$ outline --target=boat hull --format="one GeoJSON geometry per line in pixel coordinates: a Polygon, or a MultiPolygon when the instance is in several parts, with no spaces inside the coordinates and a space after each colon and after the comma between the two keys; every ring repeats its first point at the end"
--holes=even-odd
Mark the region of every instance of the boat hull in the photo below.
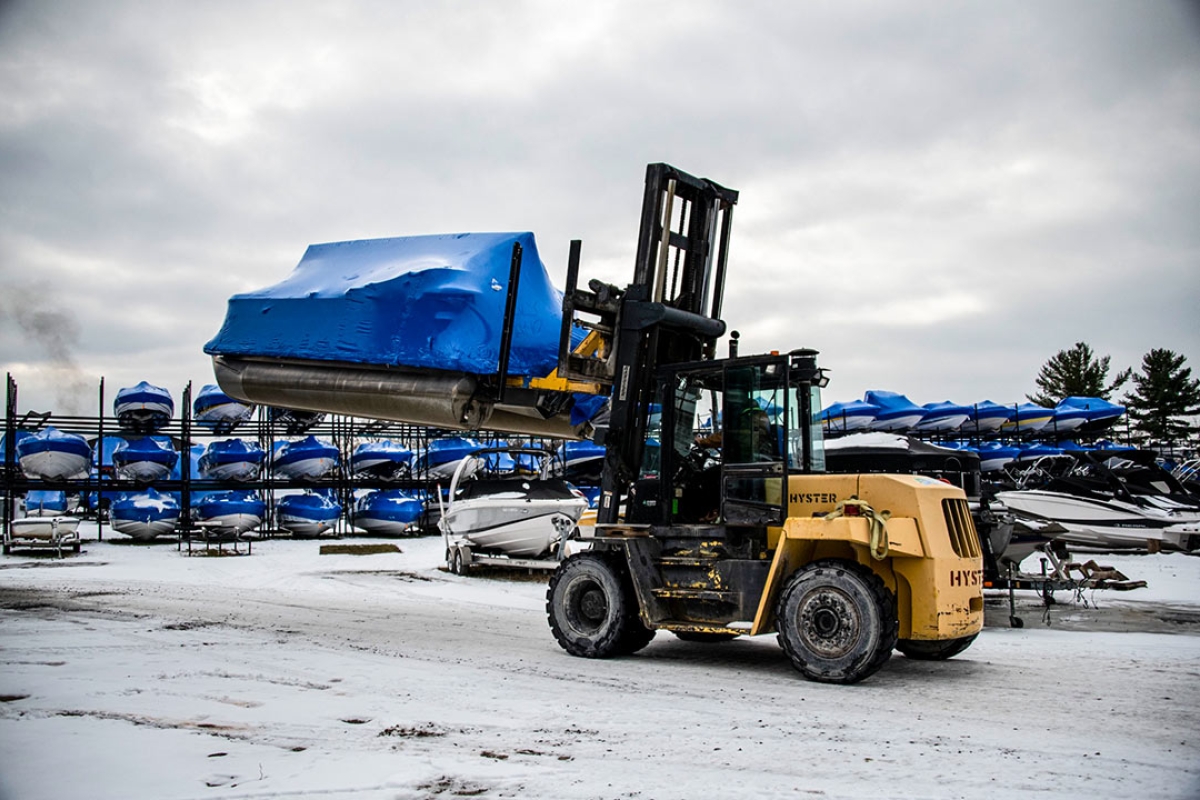
{"type": "Polygon", "coordinates": [[[205,526],[218,533],[232,533],[241,534],[259,527],[262,522],[262,516],[258,514],[245,512],[216,513],[201,519],[205,526]]]}
{"type": "Polygon", "coordinates": [[[197,518],[200,524],[213,533],[227,535],[231,534],[240,535],[261,526],[265,512],[265,503],[250,493],[238,491],[219,493],[206,496],[197,507],[197,518]]]}
{"type": "Polygon", "coordinates": [[[63,516],[38,516],[15,519],[11,523],[12,536],[14,540],[37,541],[42,541],[49,544],[59,541],[78,541],[79,518],[63,516]]]}
{"type": "Polygon", "coordinates": [[[338,451],[333,445],[311,436],[299,441],[282,443],[271,463],[276,476],[287,480],[310,481],[319,480],[329,475],[338,465],[338,451]]]}
{"type": "Polygon", "coordinates": [[[173,534],[177,524],[177,518],[149,519],[139,519],[135,518],[125,519],[110,516],[110,524],[113,530],[138,541],[151,541],[160,536],[173,534]]]}
{"type": "Polygon", "coordinates": [[[410,533],[418,524],[423,512],[424,505],[422,501],[394,490],[382,490],[367,494],[357,501],[352,522],[353,526],[369,533],[380,535],[404,535],[410,533]]]}
{"type": "Polygon", "coordinates": [[[27,477],[46,480],[57,480],[86,478],[90,472],[91,448],[83,437],[50,427],[21,439],[16,444],[16,452],[21,469],[27,477]]]}
{"type": "Polygon", "coordinates": [[[125,494],[117,498],[111,503],[109,512],[110,524],[113,530],[136,540],[147,541],[154,539],[161,535],[169,535],[175,532],[180,514],[180,507],[178,502],[173,496],[150,489],[145,492],[125,494]]]}
{"type": "Polygon", "coordinates": [[[319,536],[334,527],[341,515],[341,506],[322,494],[301,494],[285,496],[279,500],[276,511],[276,517],[280,527],[291,532],[293,536],[302,538],[319,536]]]}
{"type": "Polygon", "coordinates": [[[998,492],[996,496],[1013,514],[1056,523],[1066,531],[1058,536],[1062,541],[1078,545],[1121,548],[1145,548],[1152,542],[1170,547],[1182,547],[1186,541],[1185,537],[1193,531],[1200,532],[1200,514],[1176,514],[1141,508],[1117,501],[1107,502],[1055,492],[1036,490],[998,492]]]}
{"type": "Polygon", "coordinates": [[[448,534],[457,536],[481,548],[494,550],[513,557],[536,557],[547,553],[562,536],[564,525],[567,530],[574,527],[587,507],[587,500],[581,497],[568,500],[527,500],[518,495],[512,498],[490,497],[457,501],[445,511],[439,524],[448,534]]]}
{"type": "Polygon", "coordinates": [[[257,478],[261,469],[260,464],[252,461],[231,461],[226,463],[201,465],[202,476],[213,480],[247,482],[257,478]]]}

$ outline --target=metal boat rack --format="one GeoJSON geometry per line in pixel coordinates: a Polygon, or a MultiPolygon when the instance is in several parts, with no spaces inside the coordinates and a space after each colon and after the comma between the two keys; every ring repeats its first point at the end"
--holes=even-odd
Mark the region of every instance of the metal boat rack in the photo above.
{"type": "MultiPolygon", "coordinates": [[[[98,538],[102,540],[107,522],[106,496],[149,489],[179,494],[181,511],[177,533],[180,545],[216,541],[191,515],[194,493],[237,489],[258,492],[267,504],[266,521],[275,519],[275,491],[290,489],[330,489],[346,511],[328,535],[336,537],[351,533],[351,517],[356,491],[376,489],[404,489],[436,495],[437,481],[419,472],[396,481],[351,474],[351,457],[357,445],[388,438],[416,451],[450,432],[402,423],[336,415],[273,419],[261,406],[252,419],[220,430],[201,425],[193,418],[191,382],[183,389],[174,417],[153,435],[169,436],[181,457],[179,478],[144,483],[121,478],[103,464],[103,457],[92,459],[101,466],[85,479],[48,481],[26,477],[19,466],[15,448],[17,430],[35,432],[49,426],[85,437],[91,445],[103,448],[117,439],[145,436],[123,429],[114,416],[106,414],[105,380],[101,377],[98,388],[98,413],[91,417],[18,410],[18,385],[11,374],[7,375],[3,464],[0,468],[0,513],[5,543],[10,540],[17,500],[30,490],[56,490],[96,500],[83,516],[98,522],[98,538]],[[194,446],[233,436],[256,442],[267,455],[260,478],[252,481],[210,480],[193,474],[189,454],[194,446]],[[316,481],[292,480],[276,474],[269,458],[277,442],[311,434],[332,442],[339,452],[339,465],[329,477],[316,481]]],[[[513,443],[546,444],[541,438],[507,434],[504,439],[513,443]]],[[[453,435],[470,436],[488,445],[494,433],[453,431],[453,435]]],[[[436,502],[419,527],[435,532],[436,502]]],[[[259,538],[290,534],[264,523],[259,538]]]]}

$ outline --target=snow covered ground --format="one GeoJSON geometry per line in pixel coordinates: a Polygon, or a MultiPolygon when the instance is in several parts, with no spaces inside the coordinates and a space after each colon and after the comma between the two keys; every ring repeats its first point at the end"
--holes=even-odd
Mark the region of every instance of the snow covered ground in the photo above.
{"type": "Polygon", "coordinates": [[[897,654],[873,679],[849,688],[801,680],[770,635],[718,644],[685,643],[664,632],[636,656],[606,661],[573,659],[558,648],[545,623],[543,578],[458,577],[443,572],[439,538],[393,541],[403,551],[371,555],[319,555],[320,541],[266,540],[243,557],[189,557],[172,543],[137,545],[109,536],[67,559],[19,554],[0,559],[0,799],[51,798],[646,798],[803,797],[837,798],[1200,797],[1200,558],[1172,555],[1095,557],[1150,585],[1127,594],[1101,590],[1076,599],[1060,593],[1046,625],[1035,595],[1019,596],[1025,628],[1009,628],[1006,600],[989,602],[989,626],[970,650],[948,663],[915,662],[897,654]]]}

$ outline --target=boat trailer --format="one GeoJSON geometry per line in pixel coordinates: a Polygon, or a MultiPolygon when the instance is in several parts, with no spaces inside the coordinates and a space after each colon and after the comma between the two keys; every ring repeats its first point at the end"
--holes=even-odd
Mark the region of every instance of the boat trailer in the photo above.
{"type": "Polygon", "coordinates": [[[1057,603],[1053,594],[1057,591],[1070,591],[1086,604],[1083,594],[1087,590],[1108,589],[1124,591],[1147,587],[1147,582],[1143,580],[1132,580],[1114,567],[1100,565],[1093,558],[1081,564],[1071,559],[1070,555],[1062,545],[1048,543],[1035,549],[1042,554],[1040,574],[1025,573],[1009,562],[1007,574],[992,581],[988,588],[1006,590],[1009,604],[1009,620],[1011,628],[1024,628],[1024,620],[1016,614],[1015,594],[1017,590],[1036,591],[1041,598],[1043,605],[1043,621],[1049,625],[1049,609],[1057,603]]]}

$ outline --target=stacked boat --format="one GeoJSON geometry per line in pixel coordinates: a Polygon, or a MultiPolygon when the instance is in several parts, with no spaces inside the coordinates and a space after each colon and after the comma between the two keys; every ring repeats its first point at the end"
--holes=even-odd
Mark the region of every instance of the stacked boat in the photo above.
{"type": "Polygon", "coordinates": [[[276,476],[285,480],[304,481],[318,481],[328,476],[339,464],[339,450],[331,443],[311,435],[299,440],[276,443],[271,460],[271,466],[276,476]]]}
{"type": "Polygon", "coordinates": [[[249,420],[253,415],[256,407],[252,404],[245,403],[227,395],[214,383],[202,387],[193,402],[194,419],[199,425],[210,428],[219,433],[229,433],[240,424],[249,420]]]}
{"type": "Polygon", "coordinates": [[[899,393],[871,389],[859,400],[833,403],[821,411],[821,420],[826,433],[835,435],[867,430],[901,433],[985,436],[999,434],[1021,436],[1040,434],[1059,437],[1099,434],[1112,427],[1125,413],[1124,407],[1099,398],[1075,396],[1065,398],[1052,409],[1029,403],[1003,405],[987,400],[968,405],[945,401],[918,405],[899,393]]]}
{"type": "Polygon", "coordinates": [[[87,440],[77,434],[61,431],[51,425],[21,438],[16,443],[16,452],[19,465],[27,477],[48,481],[75,480],[86,478],[89,474],[91,450],[87,440]]]}
{"type": "Polygon", "coordinates": [[[411,475],[413,455],[412,449],[389,440],[376,440],[363,443],[357,446],[351,455],[351,473],[357,476],[389,482],[401,480],[411,475]]]}
{"type": "Polygon", "coordinates": [[[114,401],[114,412],[120,426],[126,430],[142,433],[150,433],[160,430],[174,415],[174,401],[169,391],[142,380],[134,386],[124,388],[119,390],[114,401]]]}
{"type": "Polygon", "coordinates": [[[399,489],[380,489],[365,493],[355,501],[351,522],[354,527],[375,535],[408,535],[417,529],[425,508],[425,501],[412,492],[399,489]]]}
{"type": "Polygon", "coordinates": [[[173,533],[179,521],[181,510],[178,498],[172,493],[160,492],[151,487],[141,492],[123,493],[111,502],[109,509],[110,526],[116,531],[138,541],[150,541],[161,535],[168,535],[173,533]]]}
{"type": "Polygon", "coordinates": [[[460,464],[466,461],[469,466],[463,478],[470,478],[485,462],[470,457],[485,446],[477,440],[466,437],[452,436],[432,440],[425,451],[418,455],[414,467],[418,475],[431,480],[449,481],[455,473],[460,464]]]}
{"type": "Polygon", "coordinates": [[[179,456],[169,436],[144,436],[133,440],[119,440],[112,454],[112,463],[117,476],[140,483],[148,483],[168,477],[179,460],[179,456]]]}
{"type": "Polygon", "coordinates": [[[1200,549],[1200,497],[1191,492],[1148,451],[1096,451],[1079,449],[1047,454],[1007,473],[1008,481],[993,496],[1023,528],[1043,531],[1053,538],[1071,544],[1101,548],[1174,549],[1189,551],[1200,549]]]}
{"type": "Polygon", "coordinates": [[[279,499],[276,506],[276,516],[279,527],[289,531],[296,538],[307,538],[319,536],[334,527],[342,515],[342,507],[335,499],[329,490],[308,490],[298,494],[287,494],[279,499]]]}
{"type": "Polygon", "coordinates": [[[208,480],[248,482],[257,478],[265,459],[265,452],[256,442],[237,438],[222,440],[216,440],[207,445],[198,461],[198,474],[208,480]]]}

